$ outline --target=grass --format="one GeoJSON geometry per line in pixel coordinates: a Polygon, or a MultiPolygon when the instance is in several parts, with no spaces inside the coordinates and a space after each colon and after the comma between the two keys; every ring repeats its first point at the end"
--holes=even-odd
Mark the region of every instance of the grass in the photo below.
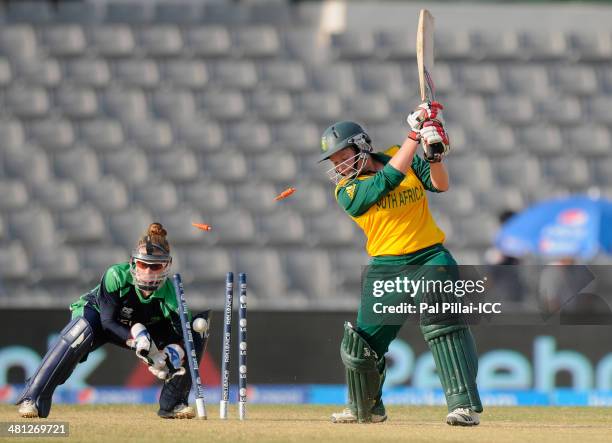
{"type": "MultiPolygon", "coordinates": [[[[70,438],[50,441],[91,442],[193,442],[197,441],[222,442],[367,442],[401,441],[420,442],[556,442],[610,442],[612,437],[612,411],[607,408],[507,407],[491,407],[481,416],[482,424],[474,428],[450,427],[444,423],[445,408],[437,407],[388,406],[389,419],[386,423],[363,425],[332,424],[327,417],[339,408],[323,406],[248,405],[248,420],[241,422],[236,419],[236,406],[230,408],[230,420],[222,421],[218,419],[218,407],[208,406],[208,420],[163,420],[156,417],[156,405],[55,405],[48,420],[35,422],[68,421],[70,428],[70,438]]],[[[0,404],[0,421],[34,421],[18,418],[15,406],[0,404]]],[[[43,441],[39,438],[32,439],[19,438],[19,441],[43,441]]]]}

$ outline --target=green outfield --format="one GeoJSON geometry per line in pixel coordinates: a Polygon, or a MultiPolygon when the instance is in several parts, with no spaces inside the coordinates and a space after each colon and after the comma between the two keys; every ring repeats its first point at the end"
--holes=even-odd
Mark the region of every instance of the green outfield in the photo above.
{"type": "MultiPolygon", "coordinates": [[[[72,406],[56,405],[47,421],[69,421],[71,442],[122,441],[157,442],[161,441],[184,442],[204,441],[209,442],[248,441],[255,442],[368,442],[391,441],[430,442],[584,442],[610,442],[612,437],[612,410],[607,408],[546,408],[504,407],[488,408],[483,416],[481,425],[475,428],[452,428],[444,423],[445,409],[440,407],[415,407],[393,406],[388,408],[390,418],[386,423],[370,425],[333,425],[327,417],[338,408],[323,406],[278,406],[268,405],[248,406],[249,420],[241,422],[233,418],[225,422],[218,419],[218,407],[208,407],[208,421],[190,420],[163,420],[156,417],[154,405],[142,406],[115,405],[101,406],[72,406]]],[[[16,420],[16,407],[0,404],[0,422],[16,420]]],[[[235,406],[229,412],[235,417],[235,406]]],[[[20,438],[14,441],[28,441],[20,438]]],[[[38,438],[31,441],[42,441],[38,438]]]]}

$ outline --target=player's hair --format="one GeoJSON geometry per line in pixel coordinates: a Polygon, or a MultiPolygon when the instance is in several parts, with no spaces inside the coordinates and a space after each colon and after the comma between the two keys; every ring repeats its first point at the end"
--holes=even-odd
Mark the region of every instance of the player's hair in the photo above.
{"type": "Polygon", "coordinates": [[[154,222],[150,224],[144,234],[140,239],[138,243],[138,248],[150,244],[154,245],[163,250],[166,254],[170,254],[170,246],[168,241],[166,237],[167,236],[167,232],[164,228],[161,223],[154,222]]]}

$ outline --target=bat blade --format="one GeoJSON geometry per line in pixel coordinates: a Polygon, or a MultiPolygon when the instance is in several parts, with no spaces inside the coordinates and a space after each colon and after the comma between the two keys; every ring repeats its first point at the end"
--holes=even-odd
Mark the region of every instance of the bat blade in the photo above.
{"type": "Polygon", "coordinates": [[[419,79],[420,95],[422,101],[435,99],[435,89],[433,80],[434,58],[434,18],[430,12],[426,9],[420,10],[417,33],[416,46],[417,62],[419,79]]]}

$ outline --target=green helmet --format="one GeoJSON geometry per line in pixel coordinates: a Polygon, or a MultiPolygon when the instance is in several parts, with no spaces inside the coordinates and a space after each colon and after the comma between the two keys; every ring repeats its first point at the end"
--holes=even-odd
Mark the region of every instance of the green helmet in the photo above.
{"type": "Polygon", "coordinates": [[[348,121],[342,121],[333,124],[324,131],[321,140],[321,153],[319,162],[329,159],[330,156],[349,146],[355,146],[361,151],[371,152],[372,150],[370,137],[360,125],[354,122],[348,121]]]}

